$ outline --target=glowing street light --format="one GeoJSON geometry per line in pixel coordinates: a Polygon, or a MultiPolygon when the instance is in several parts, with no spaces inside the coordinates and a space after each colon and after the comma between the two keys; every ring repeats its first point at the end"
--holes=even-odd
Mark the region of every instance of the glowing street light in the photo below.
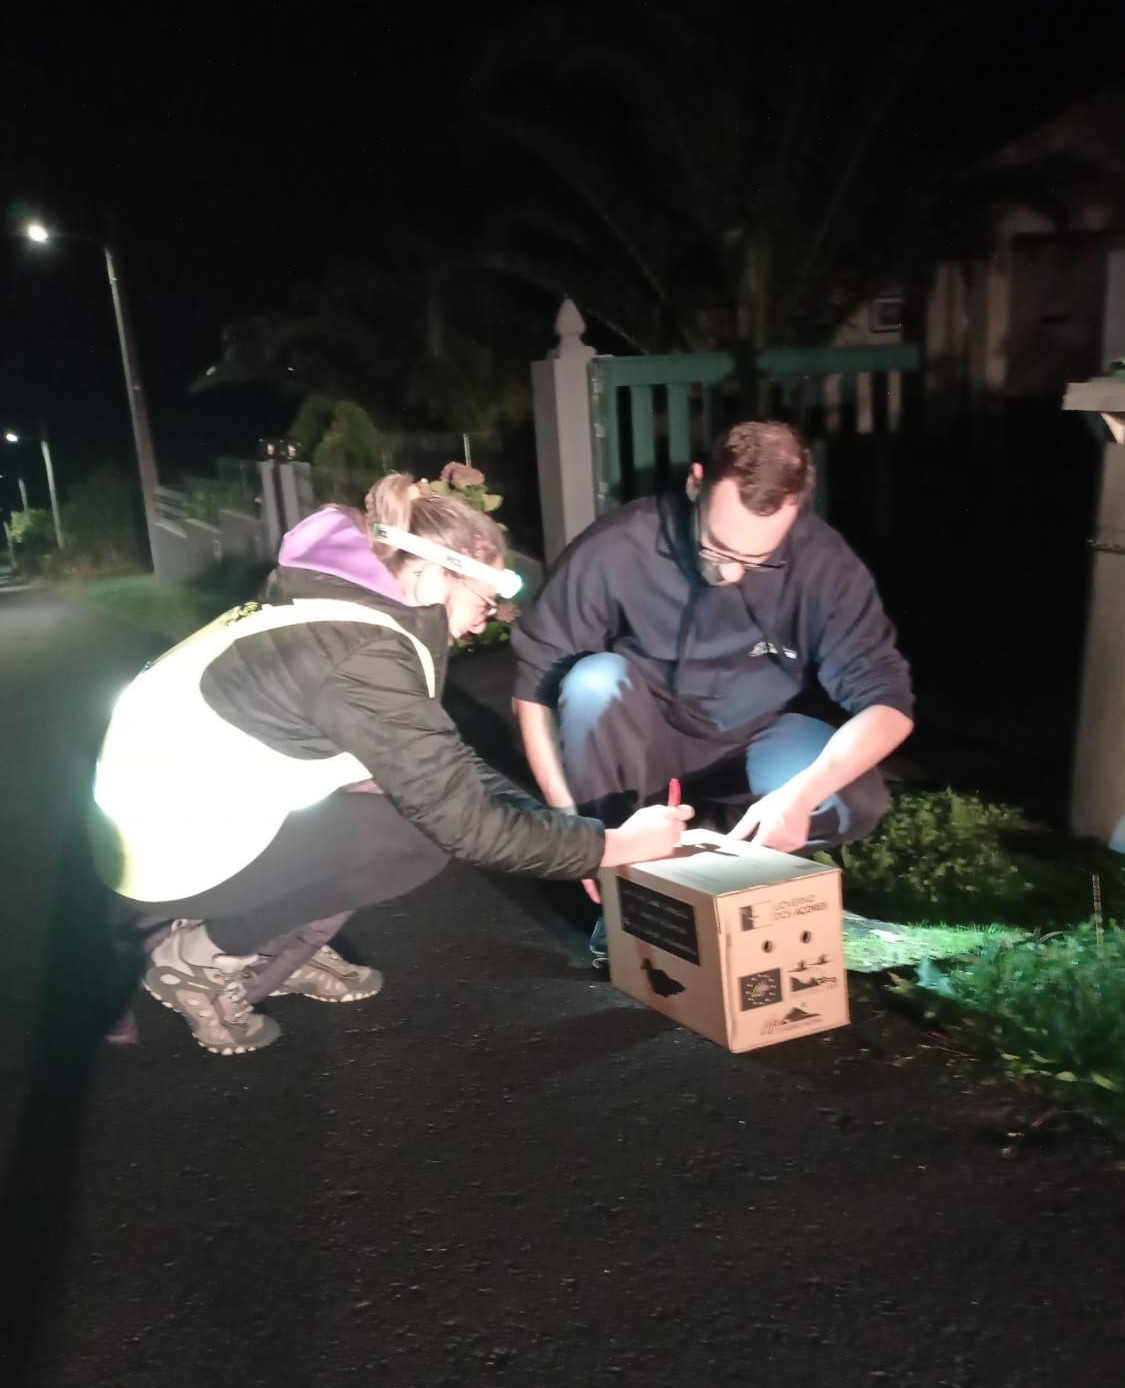
{"type": "MultiPolygon", "coordinates": [[[[141,487],[151,552],[156,556],[152,538],[157,518],[156,497],[158,478],[146,406],[141,383],[136,349],[109,240],[81,233],[67,232],[51,232],[41,221],[27,222],[24,229],[27,238],[40,246],[56,238],[94,242],[102,250],[114,309],[141,487]]],[[[45,458],[49,458],[44,431],[42,440],[45,458]]]]}
{"type": "Polygon", "coordinates": [[[11,431],[7,431],[4,436],[6,442],[14,444],[19,442],[19,436],[11,431]]]}

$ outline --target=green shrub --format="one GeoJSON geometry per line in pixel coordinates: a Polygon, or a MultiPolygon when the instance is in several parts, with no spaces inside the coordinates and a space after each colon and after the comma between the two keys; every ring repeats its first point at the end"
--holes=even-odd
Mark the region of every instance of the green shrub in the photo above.
{"type": "Polygon", "coordinates": [[[353,401],[332,399],[326,396],[312,395],[303,402],[289,430],[289,438],[296,446],[299,456],[324,472],[346,476],[359,475],[368,479],[366,486],[384,470],[383,449],[379,432],[372,418],[363,407],[353,401]]]}
{"type": "Polygon", "coordinates": [[[898,922],[939,921],[961,925],[998,923],[1043,928],[1068,925],[1091,914],[1091,874],[1099,876],[1107,914],[1125,915],[1125,858],[1096,845],[1064,840],[1028,822],[1018,809],[949,790],[936,793],[908,793],[897,796],[882,824],[868,840],[845,847],[841,852],[849,907],[869,915],[898,922]]]}
{"type": "Polygon", "coordinates": [[[31,508],[12,513],[9,525],[11,539],[17,562],[22,569],[31,572],[37,571],[43,559],[55,549],[55,533],[51,513],[45,510],[31,508]]]}
{"type": "Polygon", "coordinates": [[[1030,888],[1002,838],[1003,833],[1028,827],[1019,812],[1007,806],[987,803],[976,796],[947,791],[938,793],[909,793],[898,796],[881,825],[869,839],[843,848],[842,854],[849,891],[866,899],[894,900],[897,908],[891,919],[928,919],[967,923],[1001,920],[992,906],[997,901],[1009,904],[1025,895],[1030,888]]]}
{"type": "Polygon", "coordinates": [[[69,486],[62,507],[62,525],[67,544],[53,570],[58,577],[68,574],[78,577],[93,573],[120,573],[134,568],[142,561],[141,512],[134,482],[112,466],[103,466],[69,486]]]}
{"type": "Polygon", "coordinates": [[[296,447],[298,456],[305,460],[311,460],[315,449],[331,426],[335,412],[335,403],[331,398],[321,395],[310,395],[303,400],[288,432],[288,438],[296,447]]]}

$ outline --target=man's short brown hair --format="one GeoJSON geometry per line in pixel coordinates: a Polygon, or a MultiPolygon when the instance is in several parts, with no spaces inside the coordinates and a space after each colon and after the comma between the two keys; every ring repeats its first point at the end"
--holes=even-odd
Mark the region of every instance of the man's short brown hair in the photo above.
{"type": "Polygon", "coordinates": [[[790,424],[768,421],[735,424],[718,442],[704,468],[704,484],[711,486],[728,477],[735,480],[743,506],[758,515],[772,515],[788,502],[802,503],[812,492],[815,485],[815,467],[808,447],[800,433],[790,424]]]}

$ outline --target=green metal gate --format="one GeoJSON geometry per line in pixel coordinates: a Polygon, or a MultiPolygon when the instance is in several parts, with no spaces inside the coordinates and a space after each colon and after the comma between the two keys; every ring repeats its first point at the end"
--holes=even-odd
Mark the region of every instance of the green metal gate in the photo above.
{"type": "Polygon", "coordinates": [[[803,429],[818,462],[818,510],[829,512],[829,479],[860,454],[878,530],[891,524],[888,497],[896,453],[907,434],[916,396],[909,383],[920,378],[921,354],[917,345],[893,345],[764,350],[743,358],[727,353],[592,359],[589,368],[597,513],[676,482],[692,461],[702,457],[722,430],[740,418],[787,418],[803,429]]]}

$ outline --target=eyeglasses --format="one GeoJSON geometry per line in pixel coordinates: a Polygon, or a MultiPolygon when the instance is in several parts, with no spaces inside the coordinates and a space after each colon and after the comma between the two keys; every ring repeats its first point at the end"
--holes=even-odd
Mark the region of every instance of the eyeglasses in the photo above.
{"type": "Polygon", "coordinates": [[[707,528],[700,503],[696,502],[694,515],[694,527],[697,553],[700,560],[710,564],[737,566],[744,571],[767,570],[777,570],[785,568],[785,561],[768,561],[762,556],[751,556],[734,553],[704,542],[713,538],[707,528]]]}
{"type": "Polygon", "coordinates": [[[495,594],[483,594],[464,575],[456,574],[456,578],[465,585],[473,596],[484,605],[486,618],[490,620],[498,613],[498,602],[495,594]]]}

